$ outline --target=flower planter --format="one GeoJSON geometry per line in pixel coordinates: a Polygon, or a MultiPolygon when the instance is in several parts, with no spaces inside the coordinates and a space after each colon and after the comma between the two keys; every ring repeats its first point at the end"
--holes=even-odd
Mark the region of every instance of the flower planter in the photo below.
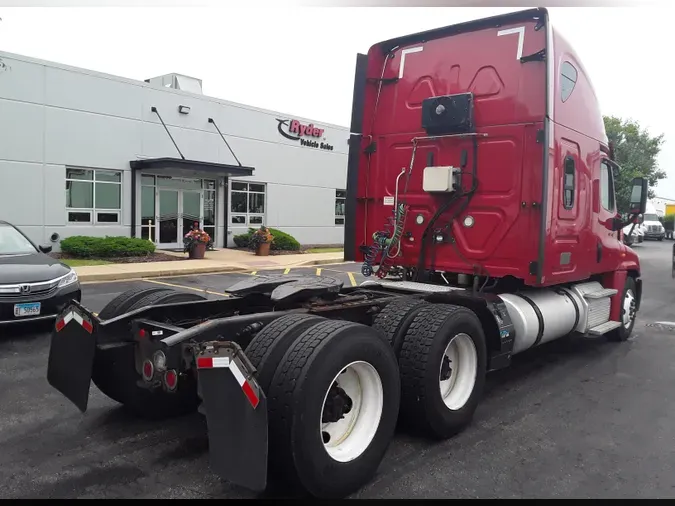
{"type": "Polygon", "coordinates": [[[270,243],[268,242],[266,243],[262,243],[257,246],[256,251],[256,256],[267,256],[269,255],[270,247],[270,243]]]}
{"type": "Polygon", "coordinates": [[[194,244],[193,244],[189,251],[189,259],[203,259],[205,255],[207,244],[205,243],[199,242],[194,244]]]}

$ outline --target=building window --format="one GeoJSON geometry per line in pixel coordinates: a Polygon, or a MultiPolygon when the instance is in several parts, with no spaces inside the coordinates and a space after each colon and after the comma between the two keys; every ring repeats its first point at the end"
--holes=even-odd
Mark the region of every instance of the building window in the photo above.
{"type": "Polygon", "coordinates": [[[562,103],[566,101],[572,93],[576,83],[578,74],[576,68],[566,61],[562,64],[561,69],[560,86],[561,84],[561,97],[562,103]]]}
{"type": "Polygon", "coordinates": [[[604,160],[601,164],[600,179],[600,189],[601,203],[603,208],[608,211],[613,212],[615,208],[615,197],[612,172],[608,164],[604,160]]]}
{"type": "Polygon", "coordinates": [[[257,183],[231,182],[230,205],[230,223],[233,225],[258,227],[264,224],[266,200],[266,184],[257,183]]]}
{"type": "Polygon", "coordinates": [[[564,164],[563,187],[563,205],[565,209],[572,209],[574,205],[575,181],[575,163],[573,157],[567,157],[564,164]]]}
{"type": "Polygon", "coordinates": [[[120,224],[121,220],[122,186],[122,172],[118,171],[98,169],[66,168],[66,198],[67,222],[77,224],[89,224],[112,225],[120,224]]]}
{"type": "Polygon", "coordinates": [[[335,201],[335,225],[344,225],[345,221],[345,212],[346,194],[346,190],[336,190],[335,201]]]}

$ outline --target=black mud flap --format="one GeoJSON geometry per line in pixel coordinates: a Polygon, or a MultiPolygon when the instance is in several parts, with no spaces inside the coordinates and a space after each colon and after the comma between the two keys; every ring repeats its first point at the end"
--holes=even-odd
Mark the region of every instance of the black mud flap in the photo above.
{"type": "Polygon", "coordinates": [[[253,376],[255,370],[237,344],[229,342],[204,343],[196,358],[200,393],[202,400],[201,410],[206,418],[208,427],[210,464],[213,471],[226,481],[261,493],[267,486],[268,421],[266,397],[253,376]]]}
{"type": "Polygon", "coordinates": [[[68,307],[57,317],[54,330],[52,334],[48,362],[47,378],[50,385],[56,389],[75,404],[80,411],[85,412],[87,408],[94,358],[96,351],[96,318],[78,304],[73,304],[68,307]]]}

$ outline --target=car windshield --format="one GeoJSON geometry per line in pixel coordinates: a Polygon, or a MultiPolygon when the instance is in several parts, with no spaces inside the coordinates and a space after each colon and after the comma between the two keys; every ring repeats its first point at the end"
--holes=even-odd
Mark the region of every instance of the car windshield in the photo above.
{"type": "Polygon", "coordinates": [[[0,224],[0,255],[27,254],[37,253],[35,247],[19,232],[14,228],[8,225],[0,224]]]}
{"type": "Polygon", "coordinates": [[[645,214],[643,220],[644,221],[651,221],[649,222],[659,221],[658,218],[659,217],[655,214],[645,214]]]}

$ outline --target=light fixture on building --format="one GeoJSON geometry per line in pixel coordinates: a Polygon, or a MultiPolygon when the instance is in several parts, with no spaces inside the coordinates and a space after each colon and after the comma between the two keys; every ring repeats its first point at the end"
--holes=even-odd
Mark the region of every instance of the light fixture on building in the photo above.
{"type": "Polygon", "coordinates": [[[178,109],[179,109],[179,113],[184,114],[189,114],[190,110],[190,107],[188,106],[180,105],[178,109]]]}

